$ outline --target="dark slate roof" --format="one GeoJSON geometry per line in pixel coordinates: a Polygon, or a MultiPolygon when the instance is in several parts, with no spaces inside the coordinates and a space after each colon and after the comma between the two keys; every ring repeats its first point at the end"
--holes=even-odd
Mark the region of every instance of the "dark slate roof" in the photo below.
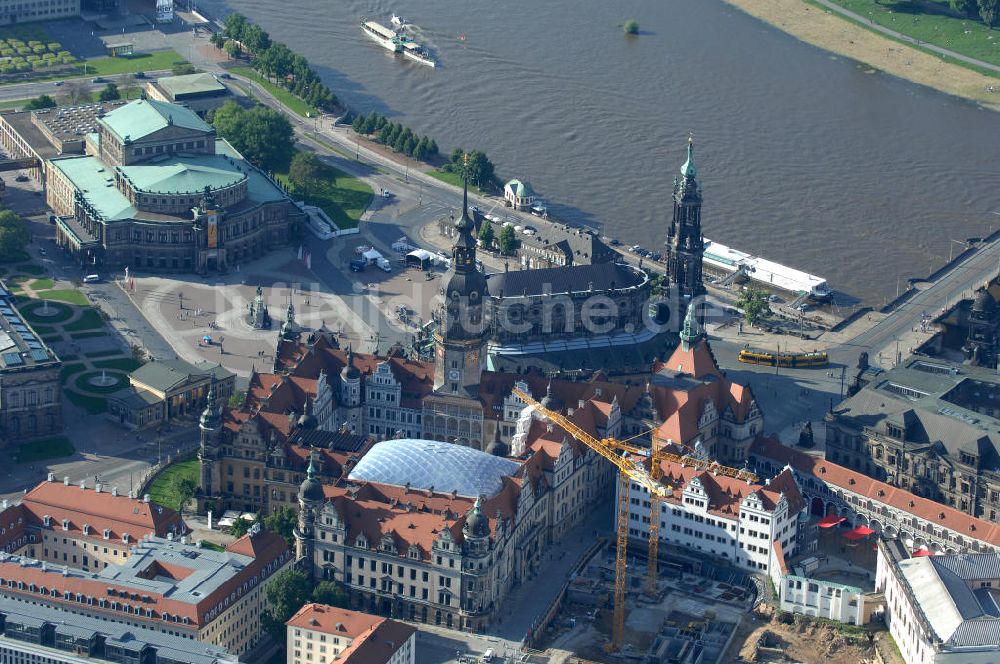
{"type": "Polygon", "coordinates": [[[532,296],[547,293],[555,294],[560,293],[583,292],[592,287],[595,291],[603,291],[613,288],[621,288],[639,285],[645,279],[641,273],[625,265],[617,263],[599,263],[601,264],[579,265],[539,269],[511,271],[490,275],[487,280],[490,296],[495,297],[519,297],[525,295],[532,296]]]}
{"type": "Polygon", "coordinates": [[[316,429],[299,430],[292,438],[290,442],[310,447],[321,448],[344,452],[358,452],[363,448],[368,439],[366,436],[347,433],[333,432],[316,429]]]}
{"type": "Polygon", "coordinates": [[[597,235],[588,230],[564,226],[546,224],[533,235],[519,235],[519,239],[522,244],[536,246],[543,249],[555,249],[567,256],[570,262],[578,265],[582,264],[612,262],[618,257],[618,253],[603,243],[597,235]]]}

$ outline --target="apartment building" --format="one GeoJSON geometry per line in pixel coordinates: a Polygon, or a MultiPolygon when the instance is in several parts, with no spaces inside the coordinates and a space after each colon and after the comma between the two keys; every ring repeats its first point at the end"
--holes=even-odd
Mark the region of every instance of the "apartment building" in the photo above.
{"type": "Polygon", "coordinates": [[[405,664],[416,664],[416,628],[398,621],[346,609],[313,603],[303,606],[287,623],[287,664],[405,664]]]}

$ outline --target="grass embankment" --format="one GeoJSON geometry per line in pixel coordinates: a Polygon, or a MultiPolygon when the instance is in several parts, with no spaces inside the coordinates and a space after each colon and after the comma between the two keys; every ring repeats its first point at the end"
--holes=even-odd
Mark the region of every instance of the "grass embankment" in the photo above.
{"type": "Polygon", "coordinates": [[[928,43],[995,65],[1000,65],[1000,34],[990,29],[981,21],[970,18],[960,18],[943,12],[948,10],[947,4],[942,4],[941,13],[931,12],[925,7],[935,5],[930,0],[923,6],[904,0],[830,0],[836,4],[870,19],[876,24],[928,43]]]}
{"type": "MultiPolygon", "coordinates": [[[[295,192],[295,199],[301,198],[308,204],[322,208],[340,229],[356,227],[360,218],[371,202],[373,195],[372,189],[364,182],[324,163],[322,165],[324,172],[320,183],[315,190],[307,194],[295,192]]],[[[287,173],[279,173],[275,176],[285,185],[293,189],[289,181],[287,173]]]]}
{"type": "MultiPolygon", "coordinates": [[[[463,184],[460,174],[434,169],[436,170],[427,171],[426,174],[440,181],[462,188],[463,184]]],[[[474,192],[484,195],[489,195],[489,192],[476,185],[473,185],[469,188],[474,192]]]]}
{"type": "Polygon", "coordinates": [[[200,480],[200,469],[198,460],[196,458],[172,464],[157,476],[148,491],[153,502],[174,509],[178,509],[180,497],[176,491],[176,482],[186,478],[190,479],[197,485],[200,480]]]}
{"type": "Polygon", "coordinates": [[[32,463],[39,461],[73,455],[77,451],[68,439],[61,436],[19,444],[13,456],[15,462],[19,464],[32,463]]]}
{"type": "Polygon", "coordinates": [[[906,45],[805,0],[725,0],[730,4],[810,44],[845,56],[895,76],[953,95],[977,101],[994,110],[1000,110],[1000,95],[987,92],[990,86],[997,87],[997,79],[929,53],[915,47],[906,45]]]}
{"type": "Polygon", "coordinates": [[[317,110],[281,86],[269,80],[250,67],[235,67],[229,70],[232,74],[241,76],[250,80],[259,85],[289,109],[302,117],[318,115],[317,110]]]}

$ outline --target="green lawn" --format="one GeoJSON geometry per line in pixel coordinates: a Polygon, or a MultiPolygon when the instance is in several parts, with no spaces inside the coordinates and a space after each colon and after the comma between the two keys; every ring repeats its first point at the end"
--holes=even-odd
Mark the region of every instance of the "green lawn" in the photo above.
{"type": "Polygon", "coordinates": [[[63,330],[67,332],[76,332],[99,329],[104,326],[104,322],[97,310],[88,307],[82,310],[80,317],[73,321],[63,325],[63,330]]]}
{"type": "Polygon", "coordinates": [[[225,552],[225,548],[221,545],[206,540],[202,540],[201,547],[207,549],[214,551],[221,552],[225,552]]]}
{"type": "MultiPolygon", "coordinates": [[[[372,200],[373,194],[372,189],[362,181],[324,163],[325,172],[321,189],[308,195],[297,194],[296,198],[301,197],[307,203],[322,208],[340,229],[357,227],[358,221],[372,200]]],[[[280,173],[275,176],[287,186],[291,187],[286,173],[280,173]]]]}
{"type": "Polygon", "coordinates": [[[37,297],[43,299],[57,300],[80,306],[88,306],[89,302],[84,294],[78,290],[70,289],[59,289],[55,290],[45,290],[37,293],[37,297]]]}
{"type": "Polygon", "coordinates": [[[35,264],[28,262],[23,262],[14,266],[15,271],[35,276],[45,275],[45,269],[35,264]]]}
{"type": "Polygon", "coordinates": [[[74,384],[79,391],[84,392],[89,392],[96,395],[109,394],[127,386],[128,382],[127,378],[124,374],[114,371],[110,372],[104,371],[90,371],[79,375],[74,380],[74,384]],[[91,384],[87,381],[100,376],[103,372],[107,378],[113,379],[117,382],[105,387],[91,384]]]}
{"type": "MultiPolygon", "coordinates": [[[[926,6],[904,0],[831,0],[837,4],[868,18],[875,23],[909,36],[993,64],[1000,65],[1000,32],[987,28],[981,21],[969,18],[964,19],[928,11],[926,6]]],[[[927,5],[939,4],[946,9],[948,3],[928,1],[927,5]]],[[[984,73],[997,76],[996,72],[990,72],[978,69],[984,73]]]]}
{"type": "MultiPolygon", "coordinates": [[[[451,184],[457,187],[461,188],[463,183],[460,175],[450,172],[438,170],[427,171],[427,175],[446,183],[451,184]]],[[[483,195],[488,195],[488,192],[475,185],[471,185],[470,188],[473,191],[483,195]]]]}
{"type": "Polygon", "coordinates": [[[153,502],[177,510],[179,506],[179,497],[175,489],[175,482],[182,478],[189,478],[197,484],[200,482],[200,469],[198,460],[195,458],[172,464],[157,476],[148,491],[153,502]]]}
{"type": "Polygon", "coordinates": [[[63,364],[60,370],[60,378],[62,382],[65,382],[68,377],[85,369],[87,367],[82,363],[70,363],[66,364],[63,364]]]}
{"type": "Polygon", "coordinates": [[[185,59],[173,50],[167,50],[148,53],[138,53],[132,56],[122,57],[105,57],[87,60],[85,64],[85,76],[107,76],[142,71],[146,72],[158,70],[171,69],[175,64],[188,63],[185,59]]]}
{"type": "Polygon", "coordinates": [[[52,289],[54,285],[53,279],[49,278],[40,278],[32,280],[28,286],[34,290],[43,290],[52,289]]]}
{"type": "Polygon", "coordinates": [[[132,358],[117,358],[114,359],[98,361],[94,362],[94,366],[98,368],[111,369],[115,369],[123,371],[130,372],[143,365],[138,361],[132,358]]]}
{"type": "Polygon", "coordinates": [[[64,390],[64,393],[71,403],[78,407],[82,408],[93,414],[99,414],[105,412],[106,408],[106,401],[103,397],[99,397],[84,395],[78,393],[70,390],[64,390]]]}
{"type": "Polygon", "coordinates": [[[48,459],[60,458],[72,455],[77,451],[66,437],[54,437],[20,444],[14,455],[14,461],[20,464],[31,463],[48,459]]]}
{"type": "Polygon", "coordinates": [[[317,115],[316,109],[279,85],[268,80],[250,67],[243,66],[230,69],[230,73],[252,80],[255,84],[259,85],[283,104],[297,114],[304,117],[308,114],[317,115]]]}
{"type": "Polygon", "coordinates": [[[97,351],[85,353],[83,355],[89,359],[109,357],[113,357],[121,354],[121,352],[116,350],[108,350],[106,351],[97,351]]]}

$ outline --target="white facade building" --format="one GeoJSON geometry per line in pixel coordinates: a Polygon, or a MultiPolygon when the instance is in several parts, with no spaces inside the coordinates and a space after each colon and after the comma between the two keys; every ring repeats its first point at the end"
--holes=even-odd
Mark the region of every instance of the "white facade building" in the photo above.
{"type": "MultiPolygon", "coordinates": [[[[796,548],[797,517],[804,504],[791,472],[787,469],[761,486],[664,461],[662,465],[662,484],[674,487],[674,495],[660,501],[659,534],[662,546],[679,546],[720,557],[752,572],[769,571],[772,543],[776,541],[789,550],[796,548]]],[[[651,505],[648,490],[634,482],[630,484],[629,507],[629,537],[648,541],[651,505]]]]}
{"type": "Polygon", "coordinates": [[[286,623],[287,635],[287,664],[415,664],[415,640],[416,628],[397,621],[350,610],[315,603],[305,605],[286,623]]]}
{"type": "Polygon", "coordinates": [[[909,664],[986,664],[1000,661],[1000,616],[996,608],[1000,602],[1000,553],[941,555],[910,557],[904,544],[897,539],[879,542],[876,585],[885,594],[886,618],[890,632],[904,659],[909,664]]]}

